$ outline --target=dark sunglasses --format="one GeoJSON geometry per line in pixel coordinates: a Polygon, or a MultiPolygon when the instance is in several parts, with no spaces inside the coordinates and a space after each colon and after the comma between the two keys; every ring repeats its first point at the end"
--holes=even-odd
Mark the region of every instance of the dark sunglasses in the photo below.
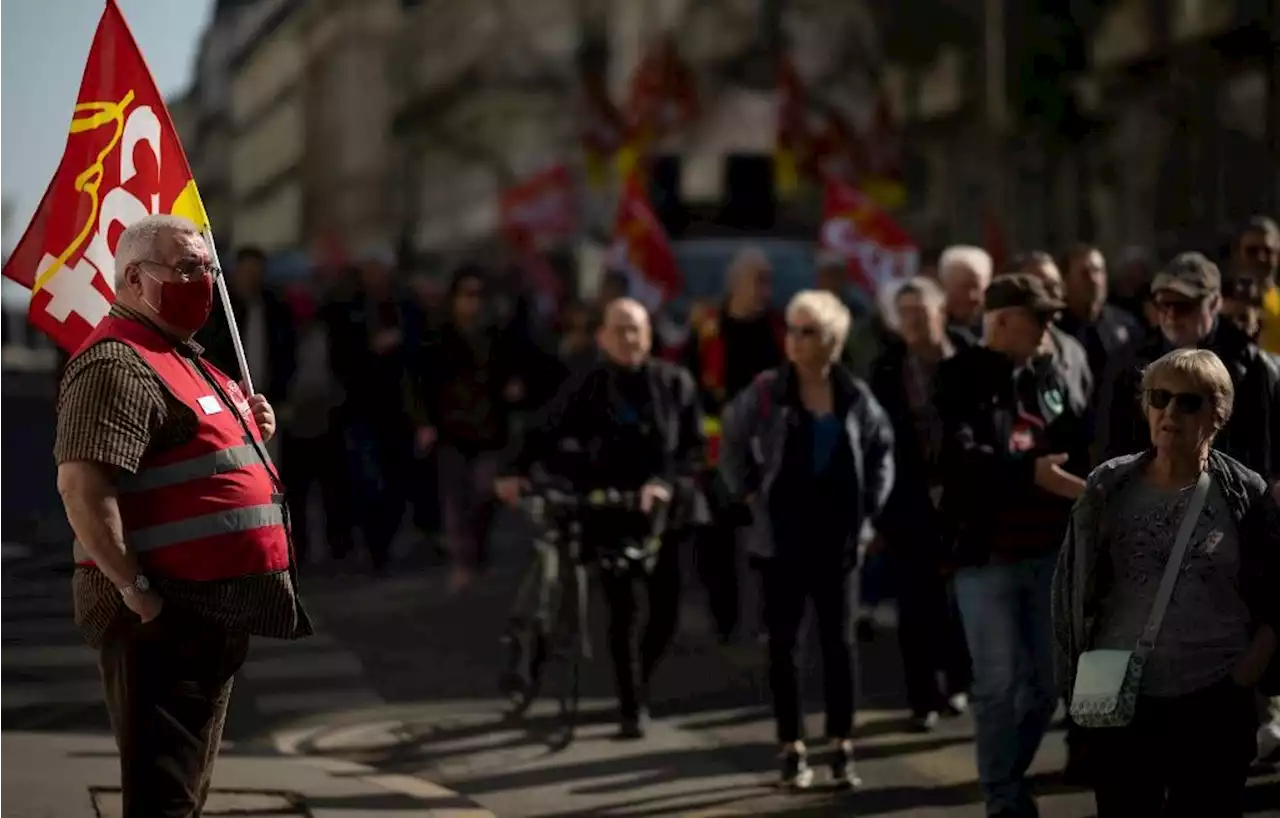
{"type": "Polygon", "coordinates": [[[1150,406],[1157,410],[1165,410],[1172,401],[1182,414],[1196,414],[1205,406],[1205,397],[1197,393],[1176,393],[1163,389],[1149,389],[1147,395],[1147,399],[1150,406]]]}
{"type": "Polygon", "coordinates": [[[800,338],[814,338],[818,336],[819,332],[817,328],[812,326],[787,325],[787,335],[800,338]]]}
{"type": "Polygon", "coordinates": [[[1170,312],[1175,315],[1180,316],[1186,316],[1191,314],[1199,309],[1200,303],[1196,301],[1186,300],[1155,300],[1154,304],[1157,310],[1161,312],[1170,312]]]}

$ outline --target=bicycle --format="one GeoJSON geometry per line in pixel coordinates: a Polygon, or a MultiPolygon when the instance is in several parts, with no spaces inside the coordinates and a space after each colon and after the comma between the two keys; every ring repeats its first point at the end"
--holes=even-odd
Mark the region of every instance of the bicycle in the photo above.
{"type": "MultiPolygon", "coordinates": [[[[519,583],[508,626],[501,640],[506,649],[507,665],[500,677],[500,689],[512,702],[509,718],[521,718],[546,686],[553,689],[564,734],[556,744],[562,748],[573,740],[578,718],[582,661],[592,658],[588,613],[589,582],[582,540],[582,514],[603,511],[639,511],[640,492],[600,489],[581,494],[547,484],[533,487],[518,504],[537,526],[532,562],[519,583]]],[[[618,552],[606,551],[595,554],[595,561],[603,571],[621,572],[639,569],[651,571],[659,554],[666,525],[668,503],[659,503],[653,510],[650,533],[639,547],[630,545],[618,552]]]]}

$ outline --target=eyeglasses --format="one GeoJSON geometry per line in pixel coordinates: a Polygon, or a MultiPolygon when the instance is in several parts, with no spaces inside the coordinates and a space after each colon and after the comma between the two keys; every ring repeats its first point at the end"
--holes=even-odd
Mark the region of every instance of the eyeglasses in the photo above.
{"type": "Polygon", "coordinates": [[[1192,300],[1170,299],[1158,299],[1154,301],[1155,308],[1160,312],[1169,312],[1176,316],[1186,316],[1191,314],[1198,310],[1201,302],[1192,300]]]}
{"type": "Polygon", "coordinates": [[[800,338],[814,338],[818,336],[819,332],[816,327],[808,325],[788,325],[786,331],[788,336],[800,338]]]}
{"type": "Polygon", "coordinates": [[[171,271],[183,280],[192,280],[200,278],[215,278],[222,272],[219,268],[211,264],[193,261],[181,262],[176,265],[170,265],[152,260],[142,260],[137,264],[146,264],[165,269],[171,271]]]}
{"type": "Polygon", "coordinates": [[[1149,389],[1147,393],[1148,405],[1157,410],[1165,410],[1172,402],[1182,414],[1197,414],[1205,406],[1205,398],[1202,394],[1182,392],[1176,393],[1163,389],[1149,389]]]}

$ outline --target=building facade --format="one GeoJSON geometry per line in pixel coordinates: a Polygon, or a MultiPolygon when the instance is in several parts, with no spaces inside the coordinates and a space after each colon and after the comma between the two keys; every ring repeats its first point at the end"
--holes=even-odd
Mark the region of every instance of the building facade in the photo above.
{"type": "Polygon", "coordinates": [[[246,8],[236,19],[230,59],[230,188],[233,211],[233,230],[238,246],[255,245],[269,251],[298,249],[305,240],[303,166],[306,147],[304,76],[305,60],[299,13],[302,3],[285,0],[263,0],[246,8]]]}
{"type": "Polygon", "coordinates": [[[1189,247],[1213,248],[1248,215],[1280,206],[1280,168],[1274,124],[1268,129],[1268,111],[1275,108],[1277,50],[1274,11],[1254,0],[1110,0],[1094,4],[1095,16],[1079,22],[1080,48],[1062,88],[1047,92],[1065,111],[1055,125],[1035,120],[1025,109],[1045,101],[1018,99],[1028,91],[1018,50],[1030,22],[1012,0],[914,0],[899,10],[904,16],[928,6],[930,16],[945,22],[901,40],[888,53],[885,78],[906,121],[911,194],[905,220],[931,245],[960,240],[981,241],[994,221],[1009,248],[1058,248],[1083,236],[1114,250],[1135,245],[1161,256],[1189,247]],[[1001,24],[992,25],[993,8],[1001,24]]]}

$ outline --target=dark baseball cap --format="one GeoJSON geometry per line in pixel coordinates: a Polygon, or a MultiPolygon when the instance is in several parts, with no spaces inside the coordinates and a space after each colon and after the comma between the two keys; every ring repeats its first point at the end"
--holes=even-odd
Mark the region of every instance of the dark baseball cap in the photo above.
{"type": "Polygon", "coordinates": [[[1062,311],[1066,305],[1050,293],[1044,283],[1038,276],[1022,273],[1000,275],[993,279],[986,291],[984,303],[986,310],[993,310],[1012,307],[1025,308],[1039,314],[1046,314],[1062,311]]]}
{"type": "Polygon", "coordinates": [[[1189,298],[1199,300],[1221,293],[1221,275],[1218,267],[1200,252],[1188,252],[1177,255],[1154,279],[1151,288],[1152,293],[1167,290],[1189,298]]]}

